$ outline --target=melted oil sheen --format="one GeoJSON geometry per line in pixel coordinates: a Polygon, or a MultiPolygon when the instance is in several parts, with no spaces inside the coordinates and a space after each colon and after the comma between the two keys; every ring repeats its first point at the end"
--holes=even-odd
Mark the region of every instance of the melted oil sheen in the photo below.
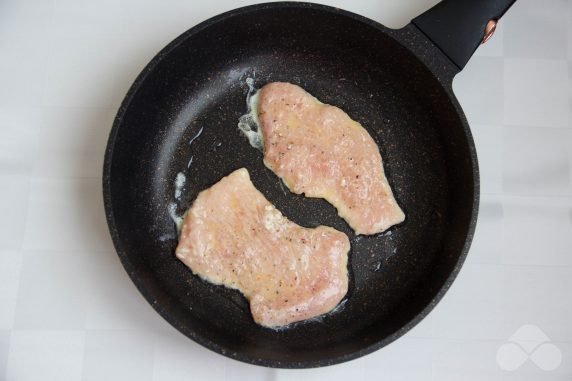
{"type": "MultiPolygon", "coordinates": [[[[171,202],[168,206],[168,211],[171,218],[177,227],[177,231],[179,232],[183,222],[184,216],[177,216],[177,206],[176,202],[171,202]]],[[[186,181],[186,177],[183,173],[179,172],[176,177],[175,182],[175,200],[179,201],[182,194],[182,190],[184,186],[186,181]]]]}
{"type": "MultiPolygon", "coordinates": [[[[184,219],[184,213],[181,217],[177,213],[177,203],[180,199],[182,195],[182,191],[186,182],[186,177],[184,173],[178,172],[175,179],[175,190],[174,195],[175,201],[168,204],[168,213],[171,218],[175,224],[177,228],[177,232],[179,233],[183,223],[184,219]]],[[[204,127],[201,127],[197,133],[189,140],[189,145],[193,145],[193,142],[199,138],[203,132],[204,127]]],[[[187,169],[190,168],[194,158],[194,155],[191,155],[187,165],[187,169]]]]}
{"type": "Polygon", "coordinates": [[[263,141],[260,130],[258,116],[257,112],[259,95],[254,88],[254,80],[251,78],[247,78],[246,82],[249,88],[246,99],[247,109],[247,113],[243,115],[239,118],[238,127],[241,132],[248,140],[251,146],[259,150],[263,151],[263,141]]]}
{"type": "Polygon", "coordinates": [[[182,189],[184,186],[186,181],[186,177],[183,173],[179,172],[176,177],[175,184],[175,199],[179,201],[182,194],[182,189]]]}

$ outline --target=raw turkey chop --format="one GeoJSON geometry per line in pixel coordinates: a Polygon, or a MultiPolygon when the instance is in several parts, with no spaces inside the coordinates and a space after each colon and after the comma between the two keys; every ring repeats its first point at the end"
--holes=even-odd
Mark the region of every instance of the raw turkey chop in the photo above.
{"type": "Polygon", "coordinates": [[[324,198],[336,207],[340,216],[345,219],[357,234],[375,234],[403,221],[405,216],[395,199],[384,173],[381,156],[377,145],[365,129],[339,108],[322,103],[298,86],[289,83],[273,82],[262,87],[257,94],[257,116],[264,149],[264,164],[281,178],[292,192],[310,197],[324,198]]]}
{"type": "Polygon", "coordinates": [[[185,217],[175,255],[196,274],[215,284],[220,284],[240,290],[249,301],[253,318],[258,324],[269,327],[278,327],[320,315],[332,310],[346,294],[348,286],[347,262],[350,245],[348,236],[330,227],[304,228],[285,218],[252,184],[247,170],[243,168],[235,171],[208,189],[200,193],[185,217]]]}

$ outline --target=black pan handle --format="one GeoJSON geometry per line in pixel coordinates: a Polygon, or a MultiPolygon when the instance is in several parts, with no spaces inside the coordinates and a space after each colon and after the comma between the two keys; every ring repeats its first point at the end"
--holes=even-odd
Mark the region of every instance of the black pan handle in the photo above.
{"type": "Polygon", "coordinates": [[[412,23],[432,41],[460,69],[464,67],[479,45],[490,37],[494,31],[496,23],[513,4],[517,0],[444,0],[411,21],[412,23]]]}

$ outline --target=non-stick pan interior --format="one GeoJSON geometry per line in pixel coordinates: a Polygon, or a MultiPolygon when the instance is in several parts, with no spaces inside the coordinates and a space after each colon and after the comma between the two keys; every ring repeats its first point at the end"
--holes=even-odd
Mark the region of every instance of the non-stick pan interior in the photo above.
{"type": "Polygon", "coordinates": [[[267,366],[300,367],[324,365],[349,360],[389,343],[421,319],[441,295],[464,254],[467,237],[472,231],[476,168],[471,157],[472,143],[448,94],[434,76],[412,54],[372,22],[324,7],[291,6],[257,7],[221,16],[186,33],[154,59],[135,83],[120,110],[109,141],[104,180],[107,213],[116,248],[130,276],[155,309],[180,331],[207,347],[237,359],[267,366]],[[174,203],[179,216],[191,205],[197,194],[239,167],[247,167],[255,186],[290,219],[305,226],[329,225],[348,234],[352,244],[349,267],[350,289],[343,306],[334,313],[278,331],[263,328],[253,323],[246,299],[238,292],[202,281],[174,257],[176,230],[168,209],[174,203]],[[364,126],[379,145],[388,179],[407,217],[405,222],[378,236],[356,236],[326,201],[294,195],[285,189],[275,175],[262,164],[262,153],[250,146],[237,129],[238,118],[246,112],[247,78],[253,78],[256,89],[271,81],[287,81],[300,85],[323,102],[339,106],[364,126]],[[175,178],[180,171],[187,176],[180,201],[175,200],[175,178]]]}

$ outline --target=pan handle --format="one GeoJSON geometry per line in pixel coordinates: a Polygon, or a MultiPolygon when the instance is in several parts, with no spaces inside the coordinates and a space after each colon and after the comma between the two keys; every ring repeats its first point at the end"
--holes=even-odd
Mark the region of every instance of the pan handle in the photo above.
{"type": "Polygon", "coordinates": [[[444,0],[411,21],[423,33],[460,69],[464,67],[479,45],[487,41],[495,30],[496,23],[513,4],[517,0],[444,0]]]}

